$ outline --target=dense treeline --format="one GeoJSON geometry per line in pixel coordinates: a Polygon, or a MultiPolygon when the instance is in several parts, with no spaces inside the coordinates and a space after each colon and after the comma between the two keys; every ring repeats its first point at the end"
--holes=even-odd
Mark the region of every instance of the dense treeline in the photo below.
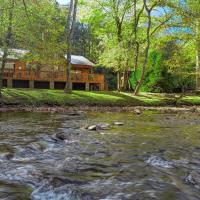
{"type": "MultiPolygon", "coordinates": [[[[65,62],[63,55],[69,52],[69,40],[70,42],[70,54],[77,54],[85,56],[97,64],[96,71],[101,71],[105,72],[110,88],[119,90],[132,91],[136,94],[140,91],[163,92],[184,92],[188,90],[195,89],[196,83],[196,77],[200,62],[200,8],[198,1],[190,0],[185,1],[171,0],[103,0],[98,1],[94,0],[88,1],[84,0],[76,2],[78,7],[77,14],[77,21],[74,25],[74,31],[68,31],[67,21],[69,16],[70,6],[66,7],[60,6],[56,1],[52,0],[33,1],[31,0],[0,0],[0,18],[1,22],[0,31],[0,44],[6,56],[10,48],[28,49],[30,52],[25,59],[28,61],[36,61],[53,65],[65,62]]],[[[69,74],[70,68],[67,68],[69,74]]],[[[0,77],[3,70],[1,70],[0,77]]]]}
{"type": "Polygon", "coordinates": [[[107,67],[111,67],[118,75],[118,90],[139,90],[155,92],[182,92],[195,89],[196,81],[196,67],[199,68],[199,63],[198,59],[199,53],[199,13],[200,7],[197,1],[189,0],[185,1],[167,0],[169,1],[155,0],[151,1],[127,0],[120,1],[116,0],[105,0],[101,1],[86,1],[82,9],[88,10],[82,14],[83,22],[88,24],[96,37],[100,39],[98,46],[100,50],[98,56],[99,64],[107,67]]]}

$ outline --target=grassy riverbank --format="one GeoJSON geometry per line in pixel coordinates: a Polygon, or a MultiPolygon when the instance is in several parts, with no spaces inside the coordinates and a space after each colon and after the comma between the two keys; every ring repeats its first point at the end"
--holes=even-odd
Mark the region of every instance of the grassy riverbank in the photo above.
{"type": "Polygon", "coordinates": [[[200,105],[200,96],[192,95],[187,95],[179,99],[175,97],[175,95],[156,94],[150,93],[142,93],[136,97],[129,93],[107,92],[94,92],[78,91],[74,91],[70,94],[66,94],[61,90],[45,90],[15,89],[3,89],[3,103],[6,105],[39,106],[47,105],[52,106],[52,105],[61,106],[71,106],[69,105],[78,106],[82,105],[95,106],[156,106],[179,105],[200,105]]]}

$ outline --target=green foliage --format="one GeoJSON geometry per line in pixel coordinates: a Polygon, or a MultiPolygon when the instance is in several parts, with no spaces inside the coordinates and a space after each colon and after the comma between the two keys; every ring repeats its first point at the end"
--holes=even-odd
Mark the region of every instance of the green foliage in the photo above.
{"type": "MultiPolygon", "coordinates": [[[[196,53],[196,41],[194,40],[196,29],[196,21],[198,20],[199,12],[199,6],[197,1],[172,1],[159,1],[159,9],[154,9],[152,17],[151,46],[148,64],[147,69],[146,67],[144,82],[142,88],[145,91],[152,91],[156,92],[163,91],[170,91],[181,90],[185,88],[194,88],[194,69],[196,53]]],[[[91,1],[84,1],[82,16],[83,21],[89,24],[94,35],[98,38],[99,44],[97,47],[99,51],[99,64],[111,68],[115,71],[128,71],[134,67],[134,45],[135,39],[133,33],[134,22],[133,13],[133,2],[128,0],[118,1],[91,1]],[[118,24],[116,23],[116,19],[122,20],[122,28],[120,31],[118,24]],[[119,41],[119,29],[121,34],[119,41]],[[124,5],[128,5],[125,9],[124,5]],[[122,17],[124,13],[124,19],[122,17]]],[[[137,76],[138,78],[142,67],[143,66],[146,29],[146,18],[145,12],[142,12],[137,31],[138,34],[137,41],[140,45],[139,52],[139,58],[137,72],[137,76]]],[[[137,7],[136,9],[137,15],[140,11],[142,2],[137,1],[137,7]]],[[[133,89],[135,85],[135,80],[131,77],[133,89]]],[[[148,4],[154,3],[157,1],[153,1],[148,4]]]]}
{"type": "MultiPolygon", "coordinates": [[[[145,10],[141,9],[143,1],[137,1],[136,13],[138,14],[142,11],[140,20],[138,21],[137,38],[135,38],[134,31],[135,26],[133,1],[129,0],[104,0],[100,1],[90,0],[81,0],[78,15],[79,22],[76,25],[73,40],[73,45],[72,50],[73,54],[84,55],[96,63],[107,68],[104,72],[112,88],[116,85],[116,80],[111,73],[118,71],[122,73],[133,70],[134,65],[135,43],[139,42],[139,58],[136,78],[139,78],[144,60],[144,51],[146,44],[146,30],[147,20],[145,10]]],[[[161,1],[154,9],[152,17],[151,45],[148,64],[145,73],[144,81],[142,87],[142,91],[167,92],[182,91],[186,89],[194,88],[195,80],[195,62],[196,52],[200,45],[200,7],[198,1],[189,0],[187,1],[170,0],[168,1],[161,1]]],[[[35,2],[31,0],[26,0],[26,9],[21,1],[17,1],[13,10],[14,17],[12,31],[12,42],[10,48],[15,48],[28,49],[30,52],[24,59],[29,62],[36,61],[47,64],[51,67],[65,62],[63,56],[66,52],[65,24],[66,24],[67,9],[61,9],[54,0],[44,0],[35,2]]],[[[3,47],[5,43],[5,38],[8,28],[9,7],[12,0],[0,0],[0,46],[3,47]]],[[[132,90],[136,84],[132,73],[131,72],[132,90]]],[[[158,0],[148,1],[149,6],[158,0]]]]}
{"type": "Polygon", "coordinates": [[[149,62],[147,72],[146,71],[143,87],[144,90],[148,91],[148,90],[156,92],[160,92],[159,89],[154,87],[161,78],[162,68],[162,54],[158,52],[154,51],[152,51],[149,56],[149,62]]]}
{"type": "Polygon", "coordinates": [[[136,86],[136,83],[135,76],[138,81],[140,74],[139,70],[137,70],[136,72],[136,76],[134,71],[130,71],[129,81],[131,89],[132,90],[134,90],[136,86]]]}
{"type": "Polygon", "coordinates": [[[13,47],[11,48],[13,48],[17,46],[21,40],[22,33],[21,35],[22,30],[24,30],[24,27],[20,25],[23,20],[24,19],[20,17],[20,10],[21,6],[20,3],[17,7],[16,5],[13,6],[11,0],[0,0],[0,48],[3,49],[6,45],[6,36],[7,36],[10,23],[9,18],[11,12],[12,14],[12,23],[11,27],[12,31],[10,40],[12,40],[9,42],[11,46],[7,48],[13,47]]]}
{"type": "Polygon", "coordinates": [[[97,47],[99,43],[99,41],[95,36],[90,25],[91,24],[86,24],[78,22],[75,24],[75,28],[73,36],[72,47],[72,53],[77,55],[81,55],[84,56],[95,63],[97,62],[97,58],[99,57],[99,50],[97,47]]]}
{"type": "MultiPolygon", "coordinates": [[[[26,0],[24,5],[21,0],[14,4],[13,12],[12,31],[12,40],[11,44],[8,48],[16,48],[29,50],[29,53],[24,59],[31,62],[34,61],[51,65],[63,63],[64,59],[63,57],[66,46],[64,35],[65,31],[64,28],[66,17],[66,11],[64,11],[58,7],[54,0],[43,0],[36,3],[34,1],[26,0]]],[[[0,39],[0,44],[2,48],[4,45],[5,39],[8,28],[8,18],[11,4],[12,0],[0,0],[0,39]]]]}
{"type": "Polygon", "coordinates": [[[94,73],[97,73],[104,74],[107,85],[109,90],[114,91],[112,90],[116,90],[117,81],[116,72],[115,74],[111,68],[101,67],[95,67],[93,70],[94,73]]]}
{"type": "Polygon", "coordinates": [[[59,64],[64,62],[63,56],[66,49],[66,44],[64,34],[65,32],[64,27],[66,19],[66,12],[61,10],[57,6],[54,2],[49,2],[48,0],[44,0],[37,3],[37,4],[28,2],[27,7],[27,11],[23,13],[24,17],[24,25],[26,28],[26,34],[24,31],[23,38],[24,41],[23,46],[31,52],[26,59],[32,61],[37,61],[41,63],[49,64],[54,65],[59,64]]]}

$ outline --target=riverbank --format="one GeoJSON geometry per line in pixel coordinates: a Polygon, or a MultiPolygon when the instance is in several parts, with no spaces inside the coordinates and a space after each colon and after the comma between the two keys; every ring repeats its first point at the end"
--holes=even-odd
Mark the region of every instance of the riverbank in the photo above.
{"type": "Polygon", "coordinates": [[[52,107],[44,106],[37,107],[33,106],[1,106],[0,109],[0,113],[11,112],[24,112],[53,113],[67,113],[73,115],[78,115],[82,113],[83,112],[100,112],[104,113],[115,112],[125,112],[134,113],[137,115],[141,114],[144,111],[156,111],[160,113],[172,113],[191,112],[200,113],[200,106],[184,106],[180,107],[164,106],[159,106],[147,107],[143,106],[127,107],[123,107],[97,106],[67,106],[63,107],[57,106],[52,107]]]}
{"type": "Polygon", "coordinates": [[[142,93],[138,96],[134,96],[130,93],[108,92],[94,92],[78,91],[74,91],[70,94],[66,94],[61,90],[45,90],[15,89],[7,89],[7,88],[3,90],[3,102],[2,100],[1,110],[13,110],[17,109],[19,110],[23,109],[32,110],[56,110],[54,109],[60,110],[67,109],[67,110],[71,107],[75,108],[82,110],[102,110],[127,110],[129,111],[134,110],[135,107],[169,107],[200,106],[200,96],[190,94],[182,96],[173,94],[164,94],[146,93],[142,93]]]}

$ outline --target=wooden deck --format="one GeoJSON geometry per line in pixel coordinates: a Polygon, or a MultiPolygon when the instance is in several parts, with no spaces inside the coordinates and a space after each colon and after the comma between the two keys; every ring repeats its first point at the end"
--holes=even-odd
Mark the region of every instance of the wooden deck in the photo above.
{"type": "MultiPolygon", "coordinates": [[[[4,79],[23,80],[43,81],[63,82],[66,82],[67,77],[66,72],[62,71],[48,71],[28,70],[19,70],[9,69],[5,69],[4,72],[4,79]]],[[[87,72],[83,72],[80,74],[72,74],[72,82],[81,83],[91,83],[104,84],[104,75],[102,74],[88,74],[87,72]]]]}

